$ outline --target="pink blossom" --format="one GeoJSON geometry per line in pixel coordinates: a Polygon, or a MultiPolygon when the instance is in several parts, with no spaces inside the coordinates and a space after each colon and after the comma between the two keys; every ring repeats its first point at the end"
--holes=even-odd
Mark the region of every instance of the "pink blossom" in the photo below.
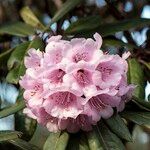
{"type": "Polygon", "coordinates": [[[119,96],[115,96],[109,95],[107,90],[103,91],[96,90],[98,91],[94,93],[93,92],[93,96],[89,97],[87,103],[85,105],[84,109],[84,113],[87,114],[87,115],[92,117],[92,120],[96,122],[100,120],[101,116],[103,118],[109,118],[111,115],[112,117],[113,111],[112,107],[116,107],[120,104],[121,98],[119,96]]]}
{"type": "Polygon", "coordinates": [[[100,60],[98,65],[96,69],[97,70],[94,74],[93,76],[93,80],[95,84],[102,88],[111,88],[109,87],[114,86],[118,85],[121,79],[123,74],[126,73],[127,69],[126,67],[126,63],[124,59],[123,59],[118,55],[104,55],[104,57],[100,60]]]}
{"type": "Polygon", "coordinates": [[[91,87],[95,88],[95,84],[94,86],[92,78],[93,74],[94,70],[95,72],[94,67],[94,65],[86,63],[87,62],[81,61],[76,64],[71,64],[67,67],[66,72],[67,73],[64,77],[64,81],[67,85],[67,83],[70,85],[74,84],[73,85],[72,87],[78,87],[78,90],[82,91],[83,93],[81,94],[86,95],[87,95],[89,90],[91,89],[91,87]]]}
{"type": "Polygon", "coordinates": [[[28,68],[33,68],[40,67],[42,58],[43,57],[43,53],[38,49],[39,50],[36,50],[32,48],[28,51],[29,56],[25,57],[25,59],[24,63],[27,69],[28,68]]]}
{"type": "Polygon", "coordinates": [[[82,97],[79,97],[68,91],[59,91],[57,92],[52,94],[48,97],[49,98],[45,100],[43,106],[45,108],[46,112],[50,114],[51,116],[56,117],[61,119],[65,119],[69,117],[72,118],[76,118],[83,110],[83,106],[81,105],[84,100],[82,97]]]}
{"type": "Polygon", "coordinates": [[[130,55],[129,51],[121,56],[105,54],[100,50],[102,43],[102,37],[97,33],[94,34],[94,39],[88,38],[89,39],[81,38],[74,38],[70,41],[62,40],[62,36],[53,36],[47,40],[45,51],[41,52],[40,50],[30,49],[24,61],[26,69],[25,75],[21,77],[19,82],[24,91],[23,95],[26,103],[27,108],[24,109],[24,113],[30,117],[37,120],[38,123],[46,127],[51,132],[55,132],[63,130],[73,133],[80,130],[88,131],[92,130],[92,126],[97,124],[98,121],[102,118],[106,119],[112,116],[116,107],[118,112],[123,110],[126,102],[128,102],[131,98],[133,90],[136,86],[127,84],[127,78],[126,74],[128,69],[128,65],[126,60],[130,55]]]}
{"type": "Polygon", "coordinates": [[[136,86],[132,84],[128,85],[127,83],[127,79],[126,76],[122,76],[122,78],[118,86],[115,87],[118,91],[117,95],[121,97],[122,101],[121,99],[119,106],[118,104],[117,109],[118,111],[122,111],[124,109],[125,105],[125,103],[127,103],[130,99],[131,101],[132,95],[132,94],[136,86]]]}
{"type": "Polygon", "coordinates": [[[81,61],[90,62],[94,63],[99,60],[100,56],[102,55],[102,51],[99,50],[102,44],[102,40],[101,36],[97,33],[95,33],[94,36],[95,42],[94,40],[89,38],[90,39],[78,38],[73,39],[70,41],[70,45],[71,45],[69,50],[67,51],[66,52],[65,57],[69,60],[71,61],[69,62],[77,63],[81,61]]]}
{"type": "Polygon", "coordinates": [[[51,37],[48,41],[48,43],[45,49],[46,54],[45,52],[44,55],[44,64],[45,66],[49,66],[57,64],[61,62],[63,58],[64,54],[64,53],[68,48],[70,46],[68,42],[69,41],[61,40],[61,36],[59,36],[53,37],[55,36],[51,37]]]}
{"type": "Polygon", "coordinates": [[[67,128],[67,131],[73,133],[79,131],[81,129],[85,131],[89,131],[92,130],[92,126],[91,121],[92,123],[91,117],[86,116],[88,115],[80,114],[76,119],[68,118],[68,124],[66,128],[67,128]]]}
{"type": "Polygon", "coordinates": [[[63,83],[63,78],[66,73],[65,69],[63,67],[57,66],[55,67],[50,67],[52,68],[48,70],[44,70],[44,71],[41,76],[42,76],[42,79],[43,83],[51,83],[49,84],[54,85],[55,83],[55,85],[63,83]]]}
{"type": "Polygon", "coordinates": [[[47,127],[49,131],[54,132],[58,132],[58,131],[66,129],[67,125],[68,125],[68,121],[66,120],[62,120],[51,116],[47,113],[46,112],[43,108],[39,107],[31,107],[33,108],[28,109],[30,108],[25,108],[23,112],[29,116],[30,117],[34,119],[37,119],[38,123],[39,123],[47,127]]]}

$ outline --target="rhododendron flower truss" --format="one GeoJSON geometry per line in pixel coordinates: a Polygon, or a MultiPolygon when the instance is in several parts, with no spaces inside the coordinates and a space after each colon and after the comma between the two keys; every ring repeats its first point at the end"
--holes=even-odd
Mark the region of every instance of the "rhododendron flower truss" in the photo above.
{"type": "Polygon", "coordinates": [[[34,49],[29,50],[24,62],[27,69],[25,75],[21,77],[20,84],[25,90],[24,95],[24,100],[25,98],[27,108],[23,112],[32,118],[36,119],[39,123],[47,127],[49,131],[56,132],[62,130],[66,130],[69,132],[78,132],[80,129],[86,131],[92,130],[92,125],[95,125],[102,118],[106,119],[112,116],[115,108],[119,111],[123,110],[126,102],[128,102],[131,97],[134,86],[127,84],[127,79],[126,75],[128,68],[126,60],[130,54],[125,52],[121,58],[119,55],[112,55],[104,53],[100,50],[102,43],[102,37],[96,32],[93,39],[77,38],[70,40],[72,41],[63,40],[60,35],[51,37],[48,41],[44,52],[34,49]]]}

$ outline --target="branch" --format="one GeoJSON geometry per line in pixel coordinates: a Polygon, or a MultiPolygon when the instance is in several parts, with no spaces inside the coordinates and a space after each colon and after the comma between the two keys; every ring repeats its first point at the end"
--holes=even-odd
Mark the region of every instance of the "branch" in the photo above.
{"type": "Polygon", "coordinates": [[[62,1],[60,0],[52,0],[56,6],[58,10],[60,9],[62,5],[62,1]]]}

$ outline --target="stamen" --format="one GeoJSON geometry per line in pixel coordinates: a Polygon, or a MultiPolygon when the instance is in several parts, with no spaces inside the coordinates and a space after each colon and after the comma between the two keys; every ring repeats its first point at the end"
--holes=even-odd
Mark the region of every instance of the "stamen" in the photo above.
{"type": "Polygon", "coordinates": [[[91,83],[91,81],[89,77],[89,73],[87,71],[83,70],[78,70],[76,76],[75,77],[77,81],[80,85],[84,87],[85,86],[91,83]]]}
{"type": "Polygon", "coordinates": [[[100,96],[95,96],[97,97],[92,97],[90,100],[90,105],[96,109],[101,110],[103,109],[108,105],[104,103],[99,97],[100,96]]]}
{"type": "Polygon", "coordinates": [[[63,70],[60,69],[52,71],[49,77],[51,83],[62,83],[63,79],[63,77],[65,74],[65,72],[63,70]]]}
{"type": "Polygon", "coordinates": [[[76,100],[75,94],[74,96],[72,93],[66,92],[60,92],[55,94],[54,93],[51,97],[50,95],[50,99],[55,99],[55,102],[59,105],[61,105],[66,107],[70,106],[68,105],[75,100],[76,100]]]}
{"type": "Polygon", "coordinates": [[[74,62],[76,62],[76,63],[82,60],[87,61],[87,57],[88,53],[86,52],[84,52],[80,54],[78,53],[75,55],[73,57],[74,62]]]}

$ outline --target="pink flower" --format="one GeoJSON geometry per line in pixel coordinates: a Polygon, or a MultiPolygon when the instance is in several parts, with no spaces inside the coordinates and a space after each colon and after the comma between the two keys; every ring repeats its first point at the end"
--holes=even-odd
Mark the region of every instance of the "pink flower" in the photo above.
{"type": "Polygon", "coordinates": [[[54,132],[65,130],[72,133],[76,132],[80,130],[88,131],[92,130],[92,125],[95,125],[102,118],[106,119],[112,116],[115,108],[117,108],[117,111],[121,111],[125,108],[125,103],[131,99],[132,93],[135,86],[127,84],[127,78],[126,74],[128,69],[128,65],[126,60],[130,54],[126,53],[121,57],[118,55],[113,55],[105,54],[100,50],[102,43],[102,38],[98,33],[94,33],[94,40],[90,38],[87,39],[83,38],[76,38],[70,41],[64,40],[63,41],[60,35],[49,38],[44,52],[33,49],[28,50],[28,56],[25,57],[25,61],[26,72],[19,82],[22,88],[25,90],[23,95],[26,103],[27,108],[24,109],[24,113],[30,117],[37,120],[39,124],[46,126],[49,131],[54,132]]]}
{"type": "Polygon", "coordinates": [[[77,63],[81,61],[90,62],[94,63],[99,60],[100,56],[102,55],[102,51],[100,51],[100,48],[102,44],[102,40],[101,36],[97,33],[95,33],[94,36],[95,42],[94,40],[89,38],[90,39],[78,38],[72,39],[70,42],[70,48],[65,54],[65,58],[66,58],[71,61],[69,62],[77,63]]]}
{"type": "Polygon", "coordinates": [[[80,114],[76,119],[68,118],[68,123],[67,127],[66,127],[68,132],[74,133],[80,130],[81,129],[85,131],[89,131],[92,130],[92,126],[91,121],[92,123],[91,117],[86,116],[88,115],[80,114]]]}
{"type": "Polygon", "coordinates": [[[108,94],[108,90],[102,91],[97,90],[97,92],[93,93],[93,96],[89,97],[87,103],[85,105],[84,109],[84,113],[88,115],[89,116],[91,116],[93,121],[95,122],[99,121],[101,117],[106,118],[108,118],[112,116],[113,112],[113,111],[112,107],[116,107],[120,104],[121,98],[118,96],[113,96],[108,94]]]}
{"type": "Polygon", "coordinates": [[[72,118],[76,118],[83,110],[82,101],[84,101],[84,98],[77,96],[74,94],[68,91],[64,91],[66,90],[62,91],[57,91],[57,92],[50,95],[44,102],[43,107],[45,108],[46,112],[50,114],[51,116],[56,117],[61,119],[65,119],[69,117],[72,118]]]}
{"type": "Polygon", "coordinates": [[[67,85],[68,84],[73,87],[78,88],[78,90],[82,91],[83,96],[84,95],[87,95],[89,91],[92,87],[95,88],[95,84],[94,86],[92,78],[93,74],[94,70],[95,72],[94,67],[94,65],[89,64],[83,61],[81,61],[76,64],[72,64],[67,67],[66,72],[67,73],[64,77],[64,81],[67,85]]]}
{"type": "Polygon", "coordinates": [[[36,95],[40,95],[43,90],[43,86],[42,83],[39,82],[34,80],[30,77],[27,75],[26,75],[21,78],[23,79],[19,81],[21,82],[19,82],[21,86],[25,89],[24,96],[24,97],[26,100],[33,99],[31,98],[38,96],[36,95]]]}
{"type": "Polygon", "coordinates": [[[33,108],[28,109],[30,108],[25,108],[23,112],[29,116],[30,117],[34,119],[37,119],[38,123],[39,123],[47,127],[49,131],[54,132],[58,132],[58,131],[66,129],[67,125],[68,125],[68,121],[66,120],[62,120],[51,116],[47,113],[46,112],[43,108],[39,107],[35,107],[32,109],[33,108]]]}
{"type": "Polygon", "coordinates": [[[118,85],[121,79],[123,74],[126,73],[127,69],[126,71],[126,63],[124,59],[123,59],[118,55],[104,55],[102,59],[99,62],[98,67],[97,65],[96,70],[93,76],[93,80],[95,84],[101,88],[111,88],[109,87],[114,86],[118,85]]]}
{"type": "Polygon", "coordinates": [[[118,104],[117,109],[118,111],[122,111],[124,109],[125,105],[125,103],[126,103],[132,98],[132,94],[136,86],[132,84],[128,85],[127,83],[127,79],[126,76],[122,76],[122,78],[118,86],[115,87],[118,91],[117,95],[121,97],[122,101],[121,99],[119,106],[118,104]]]}
{"type": "Polygon", "coordinates": [[[46,54],[45,52],[44,55],[44,64],[45,66],[49,66],[57,64],[61,62],[63,58],[64,54],[64,53],[68,48],[70,45],[69,46],[69,41],[61,40],[61,36],[59,36],[53,37],[55,36],[51,37],[48,41],[48,43],[45,49],[46,54]]]}
{"type": "Polygon", "coordinates": [[[43,56],[43,54],[40,50],[36,50],[32,48],[28,51],[29,56],[25,57],[25,59],[24,63],[27,69],[28,68],[33,68],[40,67],[41,63],[41,60],[43,56]]]}
{"type": "Polygon", "coordinates": [[[57,84],[62,84],[63,82],[64,75],[66,74],[65,68],[64,67],[59,65],[58,67],[58,65],[54,67],[50,67],[48,70],[44,70],[41,76],[42,76],[42,79],[43,83],[44,83],[48,84],[49,82],[49,87],[59,85],[57,84]]]}

